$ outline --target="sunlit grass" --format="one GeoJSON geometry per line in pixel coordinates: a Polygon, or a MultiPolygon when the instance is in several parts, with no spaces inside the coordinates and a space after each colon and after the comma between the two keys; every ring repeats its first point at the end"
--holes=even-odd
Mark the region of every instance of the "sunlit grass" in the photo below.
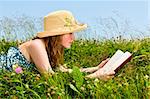
{"type": "MultiPolygon", "coordinates": [[[[86,33],[80,34],[77,35],[77,39],[72,45],[71,49],[65,49],[65,53],[64,58],[66,66],[73,69],[73,73],[63,73],[55,70],[55,75],[48,77],[44,77],[40,75],[36,68],[30,70],[26,70],[26,68],[23,68],[23,73],[19,74],[16,74],[15,71],[11,72],[7,71],[0,71],[0,98],[4,99],[5,98],[13,99],[18,98],[18,99],[23,98],[37,98],[42,99],[49,98],[58,99],[56,98],[63,99],[81,98],[86,99],[123,99],[150,99],[150,38],[144,38],[143,32],[139,31],[140,35],[137,37],[141,39],[132,39],[133,35],[135,31],[129,29],[132,27],[130,25],[129,27],[127,22],[123,22],[123,24],[118,23],[118,21],[113,18],[108,18],[107,20],[101,19],[103,20],[98,20],[98,27],[94,31],[90,28],[87,29],[86,33]],[[112,56],[118,49],[131,52],[133,56],[130,62],[129,62],[117,73],[114,78],[107,81],[103,81],[99,79],[87,79],[83,77],[87,74],[85,73],[81,73],[79,70],[80,67],[89,67],[96,66],[103,60],[107,58],[112,56]],[[124,39],[123,37],[127,35],[128,34],[131,39],[124,39]],[[92,39],[93,35],[96,39],[92,39]],[[114,38],[111,38],[111,33],[114,38]],[[117,38],[116,35],[121,35],[117,38]],[[102,37],[102,38],[98,35],[99,33],[102,37]]],[[[9,47],[13,46],[17,46],[25,40],[32,38],[35,33],[42,30],[42,19],[36,19],[25,16],[14,18],[15,19],[5,17],[0,19],[0,54],[6,54],[9,47]],[[23,40],[17,40],[21,38],[23,40]]],[[[149,33],[149,31],[146,32],[149,33]]]]}
{"type": "MultiPolygon", "coordinates": [[[[71,49],[65,49],[65,63],[67,64],[68,68],[72,68],[74,72],[72,73],[63,73],[56,70],[56,74],[47,78],[43,77],[38,73],[36,69],[31,70],[27,70],[23,68],[23,74],[17,74],[14,72],[0,71],[0,97],[3,98],[42,98],[40,99],[47,98],[54,98],[52,99],[58,98],[65,99],[70,98],[68,99],[77,98],[87,98],[106,99],[110,99],[114,98],[121,99],[149,99],[150,95],[150,38],[145,39],[137,40],[116,39],[100,41],[94,40],[76,40],[73,44],[71,49]],[[103,81],[99,79],[86,79],[83,77],[87,74],[79,72],[78,68],[83,67],[89,67],[98,65],[100,62],[108,57],[110,57],[115,53],[118,48],[124,51],[128,50],[129,52],[133,53],[133,56],[130,62],[129,62],[116,74],[114,78],[107,81],[103,81]]],[[[4,41],[0,41],[0,52],[6,52],[10,46],[17,46],[17,42],[8,42],[4,41]]]]}

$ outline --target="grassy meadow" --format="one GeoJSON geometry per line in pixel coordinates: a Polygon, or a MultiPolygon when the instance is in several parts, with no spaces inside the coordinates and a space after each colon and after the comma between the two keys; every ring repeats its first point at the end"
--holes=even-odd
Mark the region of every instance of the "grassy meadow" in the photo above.
{"type": "MultiPolygon", "coordinates": [[[[77,39],[72,45],[71,49],[65,49],[64,61],[67,67],[73,69],[73,73],[62,73],[56,69],[55,74],[46,78],[40,75],[36,68],[28,70],[25,68],[23,68],[23,73],[18,74],[13,71],[11,72],[0,69],[0,99],[73,99],[132,99],[150,99],[150,38],[136,39],[124,39],[120,37],[116,38],[115,37],[111,39],[93,40],[95,39],[77,39]],[[112,56],[118,49],[125,51],[130,51],[133,55],[131,61],[126,64],[120,71],[116,73],[114,78],[107,81],[104,81],[100,79],[89,79],[85,78],[86,73],[81,73],[78,68],[85,67],[91,67],[96,66],[102,61],[107,58],[112,56]]],[[[0,43],[0,54],[6,53],[10,46],[19,46],[17,45],[24,41],[15,40],[19,36],[14,34],[20,33],[23,40],[25,35],[29,39],[33,36],[32,34],[40,30],[42,21],[40,20],[34,20],[33,18],[25,17],[11,19],[11,18],[4,17],[0,19],[0,30],[1,34],[0,43]]],[[[112,33],[114,28],[114,32],[126,35],[128,31],[125,32],[126,25],[121,25],[116,21],[112,20],[110,23],[104,22],[104,29],[106,33],[112,33]],[[114,25],[111,23],[115,22],[114,25]]]]}
{"type": "MultiPolygon", "coordinates": [[[[55,69],[56,73],[54,75],[47,78],[43,77],[39,74],[35,68],[32,70],[27,70],[23,67],[23,73],[17,74],[14,72],[0,71],[0,98],[5,99],[5,98],[12,99],[19,99],[23,98],[34,99],[73,99],[71,98],[77,99],[81,98],[82,99],[150,99],[150,38],[130,40],[122,39],[115,39],[105,40],[101,41],[95,40],[76,40],[73,44],[71,49],[65,49],[65,64],[68,66],[66,67],[74,69],[72,73],[63,73],[56,70],[55,69]],[[117,72],[114,78],[107,81],[104,81],[100,79],[89,79],[85,78],[86,73],[81,73],[79,70],[80,67],[89,67],[96,66],[103,60],[107,58],[112,56],[119,48],[123,51],[130,51],[133,55],[131,61],[126,64],[119,72],[117,72]]],[[[16,46],[20,43],[17,41],[11,41],[9,42],[4,39],[0,41],[0,52],[3,53],[7,52],[8,48],[11,46],[16,46]]]]}

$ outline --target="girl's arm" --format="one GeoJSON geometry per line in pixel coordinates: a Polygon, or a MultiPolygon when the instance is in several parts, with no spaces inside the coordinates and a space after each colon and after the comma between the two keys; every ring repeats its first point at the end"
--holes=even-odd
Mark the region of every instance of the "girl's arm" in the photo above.
{"type": "MultiPolygon", "coordinates": [[[[91,73],[96,71],[100,68],[101,68],[108,62],[109,58],[101,62],[98,66],[94,67],[84,68],[80,68],[80,71],[83,72],[87,72],[91,73]]],[[[60,71],[65,72],[72,72],[72,69],[67,69],[67,67],[66,66],[62,66],[62,64],[59,68],[60,71]]]]}
{"type": "Polygon", "coordinates": [[[31,57],[39,72],[42,74],[52,73],[53,75],[54,72],[51,67],[49,62],[47,53],[45,47],[40,40],[35,40],[37,41],[33,41],[28,48],[29,53],[31,57]]]}

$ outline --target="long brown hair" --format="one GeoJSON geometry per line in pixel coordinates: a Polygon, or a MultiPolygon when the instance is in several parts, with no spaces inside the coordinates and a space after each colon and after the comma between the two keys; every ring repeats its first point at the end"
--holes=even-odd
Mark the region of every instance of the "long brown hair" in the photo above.
{"type": "Polygon", "coordinates": [[[48,55],[49,61],[52,68],[53,66],[53,68],[59,65],[59,64],[63,64],[64,62],[64,48],[61,44],[61,35],[57,35],[55,36],[45,37],[43,38],[35,37],[31,40],[38,39],[44,39],[45,44],[47,53],[48,55]]]}

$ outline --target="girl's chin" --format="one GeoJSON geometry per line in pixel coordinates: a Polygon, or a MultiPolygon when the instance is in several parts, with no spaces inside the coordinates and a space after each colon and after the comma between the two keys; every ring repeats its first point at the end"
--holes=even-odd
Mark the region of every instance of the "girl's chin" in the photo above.
{"type": "Polygon", "coordinates": [[[65,48],[70,49],[71,47],[71,45],[67,45],[69,46],[64,46],[65,48]]]}
{"type": "Polygon", "coordinates": [[[64,48],[69,49],[72,48],[70,47],[72,46],[68,46],[64,48]]]}

